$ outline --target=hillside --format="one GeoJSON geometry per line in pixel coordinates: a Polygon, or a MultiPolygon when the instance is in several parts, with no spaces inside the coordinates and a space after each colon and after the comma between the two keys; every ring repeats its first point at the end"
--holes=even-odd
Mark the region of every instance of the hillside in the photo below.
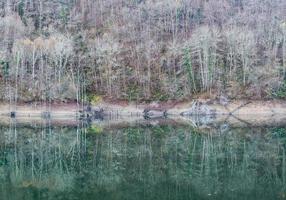
{"type": "Polygon", "coordinates": [[[17,102],[43,101],[48,102],[60,101],[95,102],[102,98],[142,102],[149,101],[184,100],[200,97],[213,99],[223,95],[230,99],[285,99],[286,92],[286,1],[281,0],[144,0],[16,0],[0,0],[0,101],[17,102]]]}

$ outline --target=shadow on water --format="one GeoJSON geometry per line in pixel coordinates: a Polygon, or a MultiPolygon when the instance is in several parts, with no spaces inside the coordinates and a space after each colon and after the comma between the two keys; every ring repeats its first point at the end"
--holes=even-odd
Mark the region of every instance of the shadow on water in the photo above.
{"type": "Polygon", "coordinates": [[[37,126],[19,126],[12,120],[9,126],[0,126],[0,199],[18,200],[26,199],[30,200],[39,199],[127,199],[171,199],[268,199],[286,199],[286,158],[285,154],[286,142],[286,128],[276,127],[233,128],[220,125],[216,128],[200,130],[188,125],[182,126],[167,124],[162,125],[150,124],[119,128],[104,129],[94,124],[88,126],[84,123],[79,123],[74,126],[53,126],[48,123],[37,126]]]}

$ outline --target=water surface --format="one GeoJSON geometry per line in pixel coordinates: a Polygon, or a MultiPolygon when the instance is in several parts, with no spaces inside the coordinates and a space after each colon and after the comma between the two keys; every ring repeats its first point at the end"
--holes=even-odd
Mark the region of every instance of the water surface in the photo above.
{"type": "Polygon", "coordinates": [[[227,200],[232,199],[250,199],[255,200],[286,199],[286,158],[285,154],[286,142],[286,127],[255,127],[233,128],[225,125],[202,129],[195,128],[191,126],[163,125],[141,125],[118,128],[101,128],[95,124],[91,125],[80,123],[75,125],[63,126],[59,125],[53,126],[48,123],[39,125],[21,125],[14,121],[7,125],[0,125],[0,199],[14,200],[65,199],[69,200],[86,199],[115,200],[119,199],[130,200],[156,199],[160,200],[211,199],[227,200]]]}

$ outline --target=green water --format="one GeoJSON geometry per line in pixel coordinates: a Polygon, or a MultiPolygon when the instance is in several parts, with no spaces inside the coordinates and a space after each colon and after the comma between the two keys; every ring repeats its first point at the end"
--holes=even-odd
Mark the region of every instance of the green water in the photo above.
{"type": "Polygon", "coordinates": [[[166,200],[185,199],[216,199],[221,200],[238,199],[265,200],[286,198],[286,158],[285,154],[286,142],[286,129],[282,127],[232,128],[224,126],[199,130],[190,126],[156,125],[140,125],[131,127],[103,129],[94,125],[90,127],[80,124],[73,126],[55,126],[43,125],[25,126],[13,123],[0,126],[0,200],[37,200],[48,199],[52,200],[63,199],[67,200],[88,199],[111,200],[115,199],[132,200],[151,199],[166,200]]]}

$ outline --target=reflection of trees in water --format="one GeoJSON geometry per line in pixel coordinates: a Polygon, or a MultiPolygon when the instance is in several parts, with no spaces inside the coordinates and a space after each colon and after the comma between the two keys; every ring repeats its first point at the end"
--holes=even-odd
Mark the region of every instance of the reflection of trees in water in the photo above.
{"type": "Polygon", "coordinates": [[[0,175],[5,183],[11,183],[7,186],[26,187],[47,188],[51,189],[62,190],[72,187],[74,180],[75,171],[78,169],[82,162],[81,160],[84,156],[84,139],[83,134],[79,128],[55,128],[47,126],[45,127],[25,128],[27,127],[16,128],[14,124],[13,124],[8,128],[1,127],[0,138],[1,142],[0,147],[1,158],[0,163],[0,169],[3,171],[0,175]]]}
{"type": "Polygon", "coordinates": [[[267,129],[263,128],[247,129],[230,129],[226,131],[217,129],[198,131],[190,127],[152,126],[141,127],[112,130],[102,133],[92,133],[78,127],[70,128],[41,127],[32,129],[28,128],[1,128],[0,137],[1,141],[0,180],[5,187],[37,188],[51,190],[55,192],[67,192],[76,196],[80,194],[87,198],[102,193],[107,194],[106,199],[115,197],[111,196],[115,191],[118,199],[123,196],[129,199],[157,198],[174,199],[193,198],[213,196],[220,198],[241,198],[253,196],[262,198],[283,197],[285,190],[286,167],[285,162],[285,129],[267,129]]]}

